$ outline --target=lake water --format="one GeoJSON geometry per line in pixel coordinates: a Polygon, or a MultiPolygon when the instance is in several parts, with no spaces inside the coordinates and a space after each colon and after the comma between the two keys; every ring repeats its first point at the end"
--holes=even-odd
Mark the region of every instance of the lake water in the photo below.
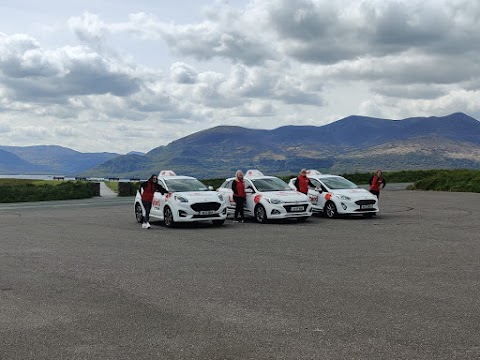
{"type": "MultiPolygon", "coordinates": [[[[0,179],[4,178],[5,179],[16,179],[39,180],[59,180],[55,178],[61,178],[64,180],[76,180],[76,177],[69,177],[61,175],[48,175],[34,174],[28,175],[30,174],[7,175],[0,175],[0,179]]],[[[105,178],[100,178],[94,177],[96,178],[86,178],[87,180],[92,181],[99,182],[108,181],[111,179],[105,178]]],[[[110,181],[127,182],[131,182],[131,179],[125,179],[113,180],[110,181]]],[[[134,179],[133,181],[139,181],[134,179]]]]}
{"type": "MultiPolygon", "coordinates": [[[[63,180],[75,180],[75,178],[61,175],[38,175],[20,174],[18,175],[0,175],[0,179],[16,179],[37,180],[56,180],[56,178],[63,178],[63,180]]],[[[102,178],[89,178],[89,180],[94,180],[103,181],[106,179],[102,178]]]]}

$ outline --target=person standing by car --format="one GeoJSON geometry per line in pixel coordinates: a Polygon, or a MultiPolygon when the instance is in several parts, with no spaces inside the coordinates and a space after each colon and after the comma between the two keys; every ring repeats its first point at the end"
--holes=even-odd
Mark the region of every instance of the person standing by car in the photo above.
{"type": "Polygon", "coordinates": [[[234,222],[238,222],[238,215],[240,215],[241,222],[244,223],[244,207],[246,199],[246,193],[245,188],[244,175],[241,170],[237,170],[234,181],[232,183],[233,196],[236,206],[234,216],[234,222]]]}
{"type": "Polygon", "coordinates": [[[374,174],[369,180],[370,188],[370,192],[375,195],[379,198],[380,192],[380,190],[384,188],[386,184],[382,171],[378,169],[379,170],[376,170],[374,174]]]}
{"type": "Polygon", "coordinates": [[[157,175],[153,174],[149,179],[141,184],[139,190],[141,195],[142,203],[143,207],[145,211],[145,214],[143,219],[142,228],[150,229],[151,227],[149,220],[149,216],[152,206],[155,191],[159,191],[163,194],[168,193],[162,186],[158,184],[158,179],[157,175]]]}
{"type": "Polygon", "coordinates": [[[314,187],[316,186],[310,181],[310,180],[307,176],[307,170],[303,168],[300,172],[299,176],[297,178],[294,182],[294,187],[295,185],[296,190],[307,195],[308,195],[308,192],[309,186],[314,187]]]}

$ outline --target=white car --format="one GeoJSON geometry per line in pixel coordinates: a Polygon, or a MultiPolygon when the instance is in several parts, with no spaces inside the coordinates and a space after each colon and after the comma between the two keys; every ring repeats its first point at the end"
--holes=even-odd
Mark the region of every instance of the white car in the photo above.
{"type": "MultiPolygon", "coordinates": [[[[159,192],[155,192],[150,215],[150,220],[156,220],[163,221],[167,227],[173,227],[176,223],[185,222],[210,221],[217,226],[221,226],[224,222],[227,216],[227,205],[222,194],[218,193],[195,178],[187,176],[178,176],[171,170],[160,171],[157,182],[169,192],[163,195],[159,192]]],[[[139,191],[137,191],[134,208],[136,219],[139,223],[143,222],[145,211],[143,207],[139,191]]]]}
{"type": "MultiPolygon", "coordinates": [[[[355,214],[361,214],[365,217],[370,217],[379,211],[378,202],[377,197],[365,189],[358,187],[357,185],[341,176],[325,174],[322,174],[316,170],[308,170],[307,175],[311,182],[316,188],[309,188],[308,194],[313,207],[313,212],[320,212],[329,218],[333,218],[340,214],[350,215],[355,214]]],[[[289,180],[289,185],[292,189],[296,189],[294,183],[296,178],[289,180]]]]}
{"type": "MultiPolygon", "coordinates": [[[[290,189],[288,185],[282,180],[276,177],[263,175],[259,170],[248,170],[244,177],[246,196],[244,211],[245,216],[254,217],[258,223],[265,223],[269,220],[278,219],[295,218],[302,222],[307,220],[312,214],[312,206],[307,196],[299,192],[290,189]]],[[[233,198],[232,182],[236,178],[229,178],[216,190],[223,195],[228,203],[228,214],[234,214],[235,208],[235,202],[233,198]]]]}

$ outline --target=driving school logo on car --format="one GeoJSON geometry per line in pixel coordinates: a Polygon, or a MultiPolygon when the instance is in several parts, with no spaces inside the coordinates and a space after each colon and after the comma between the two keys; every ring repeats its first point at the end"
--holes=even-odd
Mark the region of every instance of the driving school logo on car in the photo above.
{"type": "Polygon", "coordinates": [[[309,198],[312,203],[313,204],[317,204],[318,202],[318,196],[316,195],[309,195],[309,198]]]}
{"type": "Polygon", "coordinates": [[[276,194],[274,195],[281,196],[294,196],[298,195],[294,192],[276,192],[276,194]]]}

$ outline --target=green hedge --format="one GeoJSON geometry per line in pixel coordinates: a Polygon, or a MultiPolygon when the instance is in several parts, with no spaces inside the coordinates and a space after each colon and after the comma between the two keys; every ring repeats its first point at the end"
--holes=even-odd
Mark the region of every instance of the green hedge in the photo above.
{"type": "MultiPolygon", "coordinates": [[[[383,174],[387,183],[415,183],[408,189],[447,191],[472,192],[480,192],[480,170],[466,170],[462,169],[454,170],[443,170],[415,170],[407,171],[385,172],[383,174]]],[[[342,174],[342,176],[357,184],[367,184],[373,173],[354,173],[350,174],[342,174]]],[[[210,185],[217,189],[223,183],[225,179],[212,179],[202,180],[206,185],[210,185]]],[[[293,174],[286,176],[278,176],[283,180],[288,183],[289,179],[298,175],[293,174]]]]}
{"type": "Polygon", "coordinates": [[[23,202],[40,201],[57,200],[92,198],[95,194],[95,190],[92,183],[84,181],[63,181],[59,182],[49,181],[25,180],[15,180],[9,179],[9,181],[0,181],[0,203],[23,202]]]}
{"type": "Polygon", "coordinates": [[[410,189],[417,190],[451,191],[460,192],[473,192],[480,193],[480,171],[476,170],[437,170],[435,173],[415,182],[408,188],[410,189]]]}

